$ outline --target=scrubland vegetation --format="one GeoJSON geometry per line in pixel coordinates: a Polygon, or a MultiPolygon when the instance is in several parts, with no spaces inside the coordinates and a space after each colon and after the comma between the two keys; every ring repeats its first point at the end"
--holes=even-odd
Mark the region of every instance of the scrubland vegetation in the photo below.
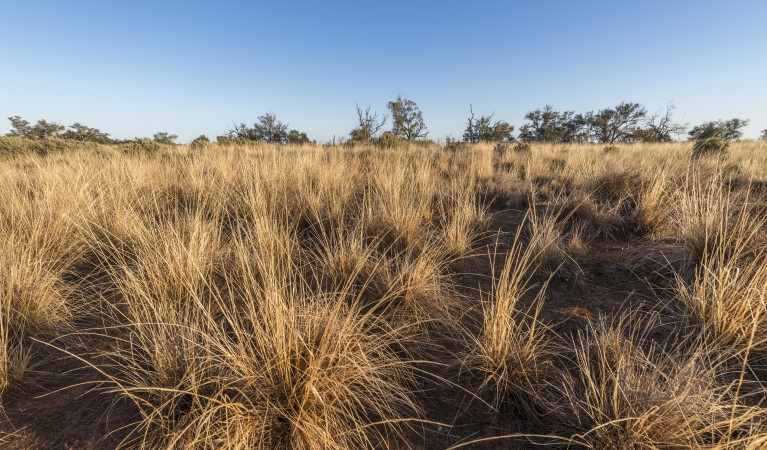
{"type": "Polygon", "coordinates": [[[201,138],[190,146],[142,142],[111,144],[67,142],[41,153],[39,140],[0,137],[0,429],[3,448],[221,448],[242,449],[455,448],[762,449],[767,441],[767,142],[730,142],[726,149],[693,153],[693,142],[651,143],[493,145],[484,143],[448,146],[400,143],[391,149],[364,143],[331,146],[248,143],[211,144],[201,138]]]}

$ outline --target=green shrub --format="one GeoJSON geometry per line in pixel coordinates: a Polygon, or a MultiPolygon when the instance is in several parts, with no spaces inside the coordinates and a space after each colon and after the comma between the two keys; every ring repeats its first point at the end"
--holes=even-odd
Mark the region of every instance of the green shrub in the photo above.
{"type": "Polygon", "coordinates": [[[304,145],[311,144],[314,143],[310,140],[305,132],[301,132],[292,128],[287,135],[287,143],[294,145],[304,145]]]}
{"type": "Polygon", "coordinates": [[[709,156],[714,156],[721,157],[726,155],[729,143],[725,140],[719,137],[712,137],[706,139],[696,140],[693,146],[692,153],[692,158],[699,158],[709,156]]]}

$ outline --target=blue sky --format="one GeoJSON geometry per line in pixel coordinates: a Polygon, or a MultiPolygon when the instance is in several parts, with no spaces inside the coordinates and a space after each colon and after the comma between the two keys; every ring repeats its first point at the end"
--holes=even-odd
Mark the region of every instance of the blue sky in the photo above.
{"type": "MultiPolygon", "coordinates": [[[[203,133],[212,137],[228,130],[233,121],[251,123],[266,110],[318,141],[347,135],[355,124],[355,103],[383,112],[387,102],[401,93],[419,103],[432,138],[460,137],[469,108],[510,122],[519,129],[525,112],[550,103],[561,110],[590,111],[628,100],[644,104],[651,113],[673,101],[678,119],[692,125],[711,119],[738,117],[752,120],[744,135],[754,139],[767,124],[767,1],[652,0],[639,1],[399,1],[377,2],[349,1],[214,2],[184,1],[70,1],[0,0],[0,117],[19,115],[33,122],[43,117],[67,125],[77,121],[123,138],[152,135],[156,130],[177,133],[183,142],[203,133]]],[[[10,123],[2,119],[0,133],[8,132],[10,123]]]]}

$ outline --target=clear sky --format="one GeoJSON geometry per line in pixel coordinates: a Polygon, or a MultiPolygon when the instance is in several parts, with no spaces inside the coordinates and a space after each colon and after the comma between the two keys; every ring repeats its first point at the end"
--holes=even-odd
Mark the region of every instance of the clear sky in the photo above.
{"type": "Polygon", "coordinates": [[[589,111],[615,105],[623,100],[641,102],[651,113],[674,101],[677,119],[692,125],[708,120],[737,117],[751,119],[744,137],[755,138],[767,125],[767,0],[525,1],[242,1],[73,1],[0,0],[0,134],[10,130],[6,116],[19,115],[32,122],[42,118],[68,125],[76,121],[123,138],[152,135],[156,130],[177,133],[183,142],[203,133],[213,137],[226,131],[234,121],[252,124],[260,114],[271,110],[283,121],[321,141],[347,135],[355,124],[355,104],[384,112],[388,101],[402,94],[416,101],[421,108],[432,138],[461,137],[470,103],[477,114],[493,113],[519,128],[525,112],[551,103],[559,110],[589,111]]]}

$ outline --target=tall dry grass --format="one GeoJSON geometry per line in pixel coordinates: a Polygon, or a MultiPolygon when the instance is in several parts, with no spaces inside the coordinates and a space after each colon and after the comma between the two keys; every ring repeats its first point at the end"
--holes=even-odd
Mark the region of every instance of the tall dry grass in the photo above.
{"type": "Polygon", "coordinates": [[[540,266],[540,249],[552,243],[546,241],[546,236],[532,236],[533,242],[523,247],[521,235],[517,233],[505,258],[501,272],[494,282],[492,290],[483,305],[483,321],[478,335],[470,340],[470,347],[463,359],[463,365],[474,380],[473,388],[479,396],[499,411],[516,410],[525,417],[535,419],[543,410],[544,402],[542,388],[546,382],[548,372],[552,370],[551,356],[554,351],[551,335],[547,333],[547,326],[539,318],[544,299],[546,283],[541,286],[534,285],[531,280],[534,273],[540,266]],[[535,243],[539,239],[544,243],[535,243]]]}
{"type": "Polygon", "coordinates": [[[742,439],[741,431],[759,424],[762,408],[743,405],[733,386],[719,382],[716,363],[706,349],[668,348],[647,338],[654,322],[650,319],[622,316],[615,323],[599,322],[591,326],[576,339],[574,346],[575,373],[572,379],[565,379],[559,391],[563,400],[562,422],[573,428],[571,438],[587,448],[741,448],[750,438],[742,439]]]}
{"type": "Polygon", "coordinates": [[[762,185],[767,179],[767,150],[762,143],[734,143],[725,159],[691,159],[688,142],[662,145],[623,145],[608,153],[592,145],[536,145],[527,153],[482,144],[452,151],[433,146],[401,148],[239,145],[192,150],[180,145],[149,154],[106,147],[40,155],[16,152],[0,164],[0,402],[13,401],[13,393],[48,383],[57,390],[55,359],[68,355],[99,374],[83,382],[99,386],[105,400],[129,403],[136,419],[120,424],[124,448],[374,448],[406,446],[418,423],[431,420],[424,378],[449,390],[451,376],[467,369],[475,381],[469,388],[496,417],[514,409],[537,430],[550,430],[547,442],[566,442],[588,448],[757,448],[765,442],[764,404],[765,308],[765,221],[762,185]],[[678,327],[679,351],[643,332],[643,323],[630,310],[622,321],[590,323],[574,342],[557,335],[546,319],[548,283],[588,283],[579,260],[589,258],[590,245],[606,241],[630,242],[665,277],[676,281],[668,291],[673,308],[663,310],[678,327]],[[521,208],[527,219],[513,226],[503,265],[493,276],[492,288],[469,295],[455,268],[470,263],[521,208]],[[479,304],[478,328],[465,322],[479,304]],[[106,351],[87,347],[93,341],[110,343],[106,351]]]}

